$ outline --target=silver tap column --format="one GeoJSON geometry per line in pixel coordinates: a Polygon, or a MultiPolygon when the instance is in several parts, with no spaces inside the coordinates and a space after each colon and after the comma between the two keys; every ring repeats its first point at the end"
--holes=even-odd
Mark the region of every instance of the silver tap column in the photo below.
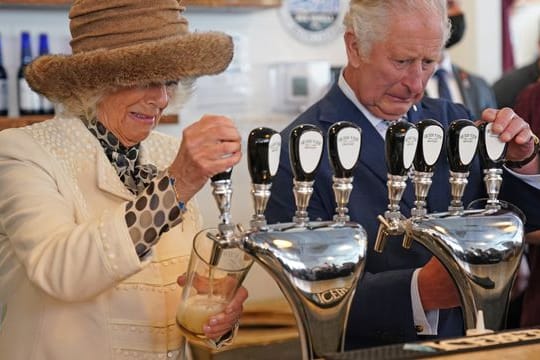
{"type": "Polygon", "coordinates": [[[500,209],[500,203],[498,199],[499,192],[502,182],[502,176],[503,172],[502,167],[506,153],[507,143],[500,141],[499,136],[492,132],[492,123],[486,123],[479,124],[480,141],[479,152],[484,175],[484,181],[488,197],[486,208],[495,209],[500,209]]]}
{"type": "MultiPolygon", "coordinates": [[[[439,159],[444,141],[444,130],[442,126],[438,121],[431,119],[425,119],[416,124],[419,134],[419,140],[415,157],[413,162],[414,168],[413,177],[413,181],[415,188],[415,206],[411,211],[412,218],[421,218],[427,216],[427,204],[426,200],[431,186],[434,168],[436,163],[439,159]]],[[[406,234],[403,240],[403,247],[408,249],[411,247],[413,239],[406,234]]]]}
{"type": "Polygon", "coordinates": [[[264,214],[271,192],[272,180],[278,170],[281,148],[281,135],[272,129],[261,127],[251,131],[248,138],[248,148],[247,152],[248,164],[248,168],[252,181],[252,188],[251,192],[254,206],[254,214],[251,221],[251,229],[266,229],[267,226],[264,214]]]}
{"type": "Polygon", "coordinates": [[[313,190],[313,186],[314,178],[320,164],[324,142],[322,132],[318,127],[310,124],[306,124],[295,127],[290,133],[289,153],[294,180],[294,186],[293,191],[296,203],[297,210],[293,220],[298,226],[303,227],[309,220],[307,209],[313,190]]]}
{"type": "Polygon", "coordinates": [[[224,172],[214,175],[211,179],[211,185],[213,189],[212,193],[219,209],[220,213],[220,220],[218,226],[218,234],[208,234],[214,241],[212,252],[210,259],[210,264],[214,265],[217,264],[221,256],[223,248],[231,247],[235,241],[234,226],[231,221],[230,211],[231,207],[232,191],[232,186],[231,179],[232,168],[224,172]]]}
{"type": "Polygon", "coordinates": [[[357,164],[359,157],[361,145],[361,129],[357,126],[349,122],[338,122],[330,127],[328,131],[328,151],[330,162],[334,172],[333,181],[333,188],[337,206],[334,221],[338,223],[344,223],[349,221],[348,211],[347,206],[351,192],[353,188],[353,172],[357,164]]]}
{"type": "Polygon", "coordinates": [[[400,211],[399,204],[406,187],[407,174],[415,156],[418,140],[418,131],[414,124],[403,121],[396,121],[387,129],[385,142],[385,146],[386,163],[388,171],[388,179],[387,183],[389,200],[388,209],[383,216],[379,215],[378,219],[380,223],[378,230],[374,248],[375,251],[382,252],[385,246],[387,237],[391,235],[400,235],[404,233],[401,223],[403,217],[400,211]]]}
{"type": "Polygon", "coordinates": [[[452,189],[452,200],[448,212],[428,214],[422,217],[413,217],[402,222],[408,237],[418,241],[437,257],[449,272],[459,291],[467,333],[476,334],[486,329],[499,330],[504,328],[509,295],[522,252],[523,244],[523,222],[516,213],[500,207],[497,202],[494,188],[498,189],[498,185],[492,186],[494,175],[498,172],[489,170],[501,167],[504,147],[499,140],[492,137],[485,125],[480,126],[480,131],[470,120],[457,120],[450,124],[446,139],[446,147],[450,170],[450,182],[452,189]],[[480,142],[479,153],[487,179],[486,184],[490,197],[486,208],[464,210],[461,199],[466,185],[470,166],[480,142]],[[478,323],[481,319],[485,319],[485,327],[478,323]]]}
{"type": "MultiPolygon", "coordinates": [[[[290,158],[295,180],[294,190],[297,201],[297,210],[293,223],[266,225],[260,216],[254,214],[251,231],[243,237],[242,246],[276,281],[292,308],[298,325],[303,360],[318,359],[329,353],[343,351],[347,318],[353,296],[364,267],[367,247],[367,234],[361,226],[352,222],[309,222],[307,208],[316,171],[321,160],[323,142],[322,131],[311,125],[301,125],[291,132],[290,147],[291,153],[290,158]]],[[[333,166],[343,166],[347,179],[351,175],[358,158],[346,158],[357,153],[356,147],[359,141],[359,128],[341,122],[328,133],[329,151],[333,153],[339,147],[337,158],[332,160],[333,166]],[[337,145],[341,141],[347,144],[337,145]]],[[[248,153],[253,184],[262,183],[268,184],[272,177],[271,164],[265,160],[272,158],[271,145],[273,136],[271,131],[257,129],[250,136],[248,153]],[[262,164],[254,164],[260,160],[262,164]]],[[[344,194],[339,201],[342,215],[347,213],[344,194]]],[[[262,209],[264,201],[256,200],[256,213],[262,209]]]]}

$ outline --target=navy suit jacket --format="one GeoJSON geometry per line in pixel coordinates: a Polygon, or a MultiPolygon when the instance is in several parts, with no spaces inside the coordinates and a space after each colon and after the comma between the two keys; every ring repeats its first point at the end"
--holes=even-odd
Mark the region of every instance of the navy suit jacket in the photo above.
{"type": "MultiPolygon", "coordinates": [[[[351,220],[360,223],[367,231],[369,244],[364,277],[359,283],[349,315],[346,342],[346,349],[418,340],[413,320],[410,289],[411,280],[414,270],[423,266],[432,256],[425,248],[415,242],[409,251],[401,247],[401,238],[390,237],[382,254],[374,252],[373,248],[378,226],[377,215],[384,213],[387,208],[387,172],[385,161],[384,141],[377,131],[358,109],[335,84],[326,95],[282,131],[282,148],[280,166],[272,187],[272,193],[266,213],[269,223],[290,222],[294,214],[295,204],[292,189],[292,174],[289,161],[288,144],[290,131],[298,125],[309,123],[318,126],[325,134],[332,124],[339,121],[351,121],[362,128],[362,141],[360,159],[354,174],[354,186],[348,207],[351,220]]],[[[325,147],[320,167],[315,179],[314,190],[308,210],[311,219],[331,220],[336,208],[332,187],[332,173],[325,147]]],[[[417,110],[408,112],[408,120],[414,123],[425,118],[437,119],[445,128],[453,119],[470,118],[469,112],[461,105],[438,99],[424,98],[417,106],[417,110]]],[[[450,202],[449,167],[443,150],[435,171],[433,182],[427,201],[429,212],[446,211],[450,202]]],[[[460,308],[440,311],[438,335],[442,337],[459,336],[463,334],[463,322],[460,308]]],[[[485,196],[478,159],[474,159],[464,197],[464,204],[485,196]]],[[[414,201],[414,191],[409,183],[401,202],[401,212],[408,217],[414,201]]]]}

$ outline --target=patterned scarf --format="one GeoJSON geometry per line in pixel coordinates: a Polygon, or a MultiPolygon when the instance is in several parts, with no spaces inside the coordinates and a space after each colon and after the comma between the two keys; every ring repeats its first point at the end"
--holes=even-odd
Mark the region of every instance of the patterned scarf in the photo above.
{"type": "Polygon", "coordinates": [[[87,122],[87,126],[90,132],[97,138],[104,150],[107,157],[116,170],[121,180],[130,191],[134,194],[140,193],[152,180],[157,174],[157,168],[151,164],[139,164],[138,160],[140,143],[128,148],[122,145],[116,136],[98,121],[87,122]]]}

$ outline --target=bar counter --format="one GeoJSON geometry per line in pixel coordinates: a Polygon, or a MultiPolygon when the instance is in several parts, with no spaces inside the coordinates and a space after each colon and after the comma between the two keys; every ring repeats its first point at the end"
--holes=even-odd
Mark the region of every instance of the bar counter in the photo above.
{"type": "MultiPolygon", "coordinates": [[[[472,337],[466,337],[436,341],[428,341],[375,347],[340,353],[328,354],[322,360],[390,360],[407,359],[478,360],[506,359],[519,360],[540,359],[540,328],[531,328],[506,331],[472,337]]],[[[243,328],[241,327],[234,344],[220,351],[213,351],[203,346],[191,345],[195,360],[235,360],[239,359],[268,360],[301,360],[301,354],[300,343],[296,326],[284,325],[259,326],[251,324],[243,328]]]]}

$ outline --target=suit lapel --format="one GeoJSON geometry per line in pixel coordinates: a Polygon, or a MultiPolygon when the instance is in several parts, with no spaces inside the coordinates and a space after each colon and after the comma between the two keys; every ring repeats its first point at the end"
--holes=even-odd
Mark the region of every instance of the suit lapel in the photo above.
{"type": "Polygon", "coordinates": [[[126,187],[119,177],[115,169],[106,156],[101,148],[96,153],[97,185],[99,189],[126,200],[133,200],[134,196],[126,187]]]}

